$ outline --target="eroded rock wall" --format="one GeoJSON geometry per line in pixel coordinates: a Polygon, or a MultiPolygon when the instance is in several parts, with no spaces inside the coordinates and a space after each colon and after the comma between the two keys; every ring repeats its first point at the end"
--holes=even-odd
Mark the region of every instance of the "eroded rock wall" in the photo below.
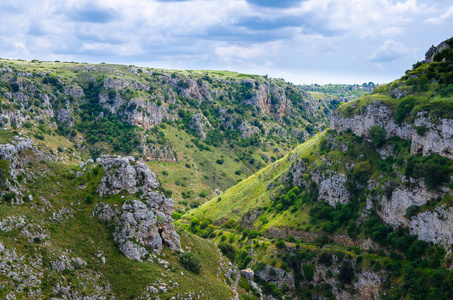
{"type": "Polygon", "coordinates": [[[119,245],[120,250],[129,258],[139,261],[148,257],[152,252],[161,253],[163,246],[167,246],[172,250],[181,251],[180,238],[173,225],[172,213],[174,205],[173,201],[155,190],[159,185],[153,172],[144,163],[136,162],[133,157],[103,156],[98,161],[99,165],[103,167],[104,173],[98,188],[98,192],[101,197],[117,194],[122,191],[137,195],[137,200],[128,200],[122,205],[112,205],[101,203],[97,205],[94,214],[103,221],[114,224],[113,238],[119,245]]]}

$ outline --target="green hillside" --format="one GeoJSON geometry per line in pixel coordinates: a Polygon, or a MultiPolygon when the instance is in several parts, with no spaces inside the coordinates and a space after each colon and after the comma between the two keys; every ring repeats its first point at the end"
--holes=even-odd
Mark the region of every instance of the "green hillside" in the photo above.
{"type": "Polygon", "coordinates": [[[1,59],[0,64],[0,91],[2,127],[34,137],[38,145],[66,160],[79,161],[111,153],[131,155],[149,162],[161,180],[163,187],[176,201],[179,210],[185,211],[206,201],[213,196],[216,189],[225,190],[269,163],[280,158],[296,145],[326,127],[328,114],[332,107],[327,100],[316,100],[298,87],[283,80],[226,71],[195,71],[167,70],[105,64],[96,65],[83,63],[11,60],[1,59]]]}
{"type": "MultiPolygon", "coordinates": [[[[385,273],[388,278],[373,295],[383,299],[447,299],[452,287],[448,282],[452,275],[451,264],[452,226],[453,197],[451,193],[453,166],[451,151],[453,144],[450,133],[453,117],[449,108],[453,96],[451,74],[453,63],[451,50],[447,49],[434,56],[433,62],[418,63],[401,78],[391,83],[379,86],[372,94],[342,105],[332,114],[331,127],[296,148],[284,157],[239,183],[200,207],[184,215],[182,219],[192,222],[191,231],[206,237],[206,233],[195,224],[207,221],[221,227],[217,230],[234,230],[240,239],[232,242],[238,249],[254,248],[257,240],[268,238],[275,246],[284,239],[280,252],[274,260],[285,269],[306,274],[303,263],[319,268],[322,251],[343,251],[357,267],[365,256],[376,253],[387,262],[372,270],[385,273]],[[318,259],[314,261],[298,250],[311,247],[318,259]],[[287,257],[295,252],[299,253],[295,261],[287,257]]],[[[255,269],[263,262],[269,264],[270,258],[257,253],[252,255],[247,264],[255,269]]],[[[296,294],[307,293],[310,280],[306,279],[295,285],[296,294]]],[[[342,281],[328,284],[334,291],[342,281]]],[[[355,295],[345,285],[344,289],[355,295]]]]}

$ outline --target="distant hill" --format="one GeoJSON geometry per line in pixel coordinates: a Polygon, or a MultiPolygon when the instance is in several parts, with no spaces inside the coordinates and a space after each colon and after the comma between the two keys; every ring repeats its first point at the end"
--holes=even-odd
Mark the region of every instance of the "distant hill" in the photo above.
{"type": "Polygon", "coordinates": [[[373,92],[377,85],[372,82],[367,83],[350,85],[346,84],[332,84],[320,85],[316,84],[308,85],[302,85],[300,86],[303,90],[308,92],[314,97],[329,97],[332,103],[337,105],[342,102],[347,102],[358,98],[365,95],[373,92]]]}
{"type": "Polygon", "coordinates": [[[163,189],[176,200],[179,209],[184,210],[204,202],[213,195],[214,190],[224,190],[269,163],[283,156],[294,146],[326,127],[328,115],[332,108],[325,99],[316,99],[300,88],[283,80],[226,71],[188,71],[153,69],[118,65],[28,61],[2,59],[0,63],[0,99],[2,103],[0,123],[5,129],[14,130],[33,137],[40,146],[65,159],[79,160],[98,157],[102,154],[114,153],[133,156],[147,161],[162,181],[163,189]]]}

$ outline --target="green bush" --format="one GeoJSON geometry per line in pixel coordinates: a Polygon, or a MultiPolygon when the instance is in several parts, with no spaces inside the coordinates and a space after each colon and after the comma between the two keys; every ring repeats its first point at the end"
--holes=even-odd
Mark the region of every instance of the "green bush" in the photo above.
{"type": "Polygon", "coordinates": [[[10,172],[10,165],[8,160],[2,159],[0,161],[0,187],[2,190],[6,188],[7,182],[10,172]]]}
{"type": "Polygon", "coordinates": [[[188,270],[193,272],[196,273],[200,273],[202,269],[202,267],[201,262],[199,258],[196,254],[190,252],[186,252],[182,254],[181,254],[179,258],[179,260],[182,266],[188,270]]]}
{"type": "Polygon", "coordinates": [[[200,224],[200,221],[195,217],[191,219],[191,227],[195,227],[200,224]]]}
{"type": "Polygon", "coordinates": [[[226,242],[222,242],[218,244],[218,247],[224,255],[232,261],[234,261],[234,260],[236,256],[236,248],[231,244],[226,242]]]}
{"type": "Polygon", "coordinates": [[[200,225],[200,229],[206,229],[211,223],[210,221],[206,219],[206,220],[201,221],[200,225]]]}
{"type": "Polygon", "coordinates": [[[303,264],[302,267],[304,276],[307,281],[310,282],[313,280],[315,271],[314,265],[310,264],[303,264]]]}
{"type": "Polygon", "coordinates": [[[330,266],[332,265],[332,256],[330,252],[322,252],[320,256],[319,257],[319,263],[321,263],[329,267],[330,266]]]}
{"type": "Polygon", "coordinates": [[[172,216],[173,220],[178,220],[182,217],[182,213],[176,212],[176,211],[172,213],[172,216]]]}
{"type": "Polygon", "coordinates": [[[16,199],[17,195],[15,192],[11,192],[4,194],[4,196],[3,197],[6,202],[10,203],[14,201],[16,199]]]}
{"type": "Polygon", "coordinates": [[[404,98],[399,102],[395,115],[395,119],[399,125],[400,124],[404,121],[404,120],[410,113],[414,107],[415,105],[415,99],[413,96],[409,96],[404,98]]]}
{"type": "Polygon", "coordinates": [[[276,241],[278,242],[275,244],[277,248],[282,249],[286,247],[286,243],[282,240],[278,240],[280,241],[276,241]]]}
{"type": "Polygon", "coordinates": [[[93,196],[92,195],[88,195],[86,198],[86,203],[89,204],[93,203],[93,196]]]}
{"type": "Polygon", "coordinates": [[[354,269],[351,263],[352,262],[347,261],[343,263],[340,269],[340,271],[338,275],[338,279],[341,283],[346,284],[351,283],[352,279],[354,276],[354,269]]]}
{"type": "Polygon", "coordinates": [[[369,133],[371,137],[373,145],[377,148],[379,148],[384,145],[384,144],[386,140],[386,132],[384,128],[379,126],[373,126],[369,131],[369,133]]]}

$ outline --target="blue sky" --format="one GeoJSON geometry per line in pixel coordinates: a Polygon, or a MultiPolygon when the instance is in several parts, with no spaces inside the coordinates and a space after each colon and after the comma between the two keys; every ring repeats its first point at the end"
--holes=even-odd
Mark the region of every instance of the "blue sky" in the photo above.
{"type": "Polygon", "coordinates": [[[139,66],[178,69],[208,69],[227,70],[279,77],[295,83],[359,83],[371,81],[379,83],[388,82],[399,77],[417,61],[424,59],[424,54],[430,46],[453,36],[453,3],[449,1],[407,0],[403,1],[379,0],[203,0],[156,1],[148,0],[67,0],[18,0],[14,1],[0,0],[0,57],[10,58],[131,64],[139,66]]]}

